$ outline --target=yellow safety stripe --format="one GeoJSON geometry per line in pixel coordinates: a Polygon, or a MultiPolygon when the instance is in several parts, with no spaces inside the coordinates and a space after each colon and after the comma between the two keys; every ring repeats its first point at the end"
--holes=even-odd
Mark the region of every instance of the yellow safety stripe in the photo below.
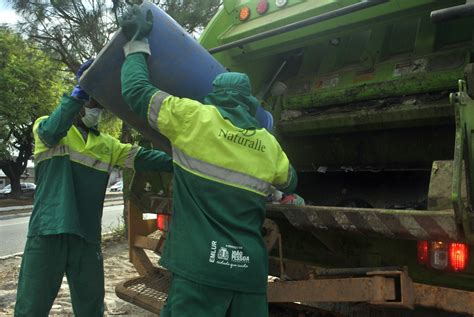
{"type": "Polygon", "coordinates": [[[158,131],[159,130],[158,123],[158,119],[160,110],[164,100],[168,97],[171,96],[167,93],[162,91],[158,91],[158,92],[154,94],[150,100],[150,103],[148,109],[148,122],[152,128],[158,131]]]}
{"type": "Polygon", "coordinates": [[[200,176],[225,184],[247,190],[254,192],[263,196],[267,196],[270,192],[271,184],[262,180],[249,175],[230,170],[225,168],[214,165],[192,157],[175,147],[173,147],[173,159],[175,163],[189,171],[200,176]]]}
{"type": "Polygon", "coordinates": [[[72,150],[66,145],[58,145],[38,154],[35,157],[35,163],[37,164],[43,161],[50,159],[54,157],[63,156],[69,156],[70,160],[75,162],[97,170],[109,173],[112,171],[113,166],[109,164],[96,159],[92,157],[88,156],[76,151],[72,150]]]}

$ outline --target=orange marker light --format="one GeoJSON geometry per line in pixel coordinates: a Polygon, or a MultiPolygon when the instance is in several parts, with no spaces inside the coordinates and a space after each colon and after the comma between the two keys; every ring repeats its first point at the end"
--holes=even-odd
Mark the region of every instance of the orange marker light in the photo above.
{"type": "Polygon", "coordinates": [[[250,8],[248,7],[243,7],[240,9],[239,18],[242,22],[243,21],[247,20],[250,16],[250,8]]]}

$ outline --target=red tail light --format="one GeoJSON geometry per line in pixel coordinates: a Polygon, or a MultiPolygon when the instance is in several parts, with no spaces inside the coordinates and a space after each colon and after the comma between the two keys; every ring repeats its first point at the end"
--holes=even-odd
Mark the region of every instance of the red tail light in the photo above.
{"type": "Polygon", "coordinates": [[[468,248],[466,244],[460,243],[450,243],[449,248],[449,262],[452,269],[452,270],[457,271],[461,271],[465,269],[467,264],[468,256],[468,248]]]}
{"type": "Polygon", "coordinates": [[[170,220],[170,215],[164,214],[158,214],[157,217],[157,229],[163,231],[168,231],[170,220]]]}
{"type": "Polygon", "coordinates": [[[452,271],[457,272],[465,270],[467,266],[469,249],[467,244],[461,243],[454,243],[439,241],[418,241],[417,248],[417,255],[418,263],[434,269],[452,271]]]}
{"type": "Polygon", "coordinates": [[[429,262],[429,256],[428,245],[428,241],[418,241],[417,250],[418,263],[421,264],[427,265],[429,262]]]}

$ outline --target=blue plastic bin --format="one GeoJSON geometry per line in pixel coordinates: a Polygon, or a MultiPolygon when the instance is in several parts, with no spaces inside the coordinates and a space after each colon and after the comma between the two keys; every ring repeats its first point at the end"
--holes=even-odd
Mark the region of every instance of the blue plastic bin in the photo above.
{"type": "MultiPolygon", "coordinates": [[[[141,6],[142,10],[152,10],[154,21],[154,25],[149,37],[149,41],[152,54],[148,59],[148,63],[151,82],[160,89],[176,96],[202,100],[206,94],[212,90],[212,82],[217,75],[227,70],[176,22],[162,10],[152,3],[146,2],[141,6]]],[[[127,40],[120,30],[103,49],[89,69],[84,73],[80,80],[81,87],[102,105],[110,110],[138,130],[157,145],[168,151],[169,146],[162,136],[150,128],[132,112],[122,99],[121,95],[120,72],[124,59],[123,47],[127,40]]]]}
{"type": "MultiPolygon", "coordinates": [[[[217,75],[227,70],[176,22],[162,10],[152,3],[146,2],[141,5],[141,9],[145,11],[150,9],[153,13],[154,25],[149,37],[151,56],[147,59],[151,82],[160,89],[176,96],[189,98],[201,101],[212,89],[212,83],[217,75]]],[[[83,75],[80,80],[80,84],[87,93],[126,122],[135,128],[153,142],[157,146],[164,150],[169,151],[169,142],[157,132],[148,127],[145,122],[133,113],[125,103],[121,96],[120,72],[124,59],[123,47],[127,40],[120,30],[104,48],[91,66],[83,75]]],[[[259,109],[259,118],[268,118],[263,109],[259,109]]]]}

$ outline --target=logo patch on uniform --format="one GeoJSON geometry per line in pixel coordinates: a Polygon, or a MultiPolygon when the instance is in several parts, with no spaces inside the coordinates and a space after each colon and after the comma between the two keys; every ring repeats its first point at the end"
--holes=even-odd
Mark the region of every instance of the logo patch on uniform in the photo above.
{"type": "Polygon", "coordinates": [[[216,258],[217,241],[211,241],[210,255],[209,260],[210,263],[214,263],[216,258]]]}
{"type": "Polygon", "coordinates": [[[228,260],[229,258],[229,253],[227,249],[223,247],[220,247],[218,253],[217,258],[220,260],[228,260]]]}
{"type": "Polygon", "coordinates": [[[254,136],[256,134],[256,130],[254,129],[243,129],[238,132],[242,133],[244,136],[249,137],[254,136]]]}
{"type": "Polygon", "coordinates": [[[235,268],[245,269],[249,267],[250,261],[250,256],[245,254],[243,246],[237,246],[226,244],[225,247],[218,247],[218,242],[213,240],[210,245],[210,249],[209,262],[229,267],[230,269],[235,268]]]}
{"type": "Polygon", "coordinates": [[[266,148],[261,139],[257,138],[251,138],[256,134],[256,130],[247,130],[243,129],[238,132],[232,132],[221,128],[217,136],[226,140],[253,150],[261,152],[265,152],[266,148]]]}

